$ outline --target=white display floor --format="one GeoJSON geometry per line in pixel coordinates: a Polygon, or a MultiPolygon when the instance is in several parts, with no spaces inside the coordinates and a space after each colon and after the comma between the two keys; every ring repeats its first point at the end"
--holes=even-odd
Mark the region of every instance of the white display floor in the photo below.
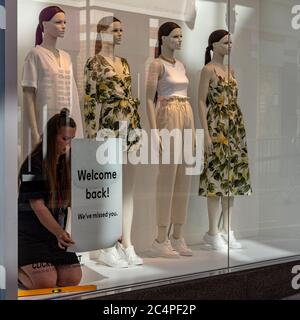
{"type": "MultiPolygon", "coordinates": [[[[124,269],[116,269],[103,265],[101,262],[90,260],[86,254],[82,257],[83,269],[83,277],[81,285],[90,284],[96,285],[99,290],[105,290],[114,288],[117,290],[124,286],[129,286],[152,281],[204,272],[214,271],[220,269],[226,269],[228,266],[228,254],[227,250],[221,251],[210,250],[205,244],[200,244],[192,247],[194,253],[194,257],[182,257],[178,259],[152,258],[147,257],[147,252],[140,255],[144,258],[144,266],[132,267],[124,269]]],[[[286,258],[300,254],[300,239],[286,239],[288,238],[274,239],[257,237],[242,240],[243,249],[235,250],[230,250],[230,257],[229,261],[230,267],[234,267],[281,258],[286,258]]],[[[62,295],[52,295],[50,296],[37,296],[25,299],[46,299],[58,297],[62,297],[62,295]]]]}

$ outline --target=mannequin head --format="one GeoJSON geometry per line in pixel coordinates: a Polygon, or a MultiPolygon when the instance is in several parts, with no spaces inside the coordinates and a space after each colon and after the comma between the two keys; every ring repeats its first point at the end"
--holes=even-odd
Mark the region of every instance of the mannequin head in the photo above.
{"type": "Polygon", "coordinates": [[[96,55],[101,52],[103,46],[103,42],[114,46],[116,45],[120,45],[122,40],[123,31],[122,27],[121,22],[120,20],[113,16],[106,16],[100,20],[97,26],[97,37],[95,49],[95,53],[96,55]]]}
{"type": "Polygon", "coordinates": [[[65,20],[65,12],[60,8],[56,6],[49,6],[44,9],[40,12],[39,19],[39,23],[36,32],[36,45],[38,45],[42,44],[43,40],[43,33],[47,33],[51,35],[52,37],[57,38],[62,38],[64,37],[66,21],[65,20]]]}
{"type": "Polygon", "coordinates": [[[160,26],[158,33],[158,47],[155,54],[156,58],[160,56],[162,52],[162,46],[166,46],[172,51],[181,49],[182,37],[182,32],[181,27],[177,24],[173,22],[167,22],[160,26]]]}
{"type": "Polygon", "coordinates": [[[224,30],[220,29],[222,30],[217,30],[212,33],[211,34],[208,41],[208,47],[206,48],[205,63],[206,64],[208,64],[211,60],[211,55],[210,51],[212,51],[216,54],[218,54],[222,56],[228,55],[230,51],[232,44],[231,40],[230,39],[230,35],[228,31],[224,30]]]}

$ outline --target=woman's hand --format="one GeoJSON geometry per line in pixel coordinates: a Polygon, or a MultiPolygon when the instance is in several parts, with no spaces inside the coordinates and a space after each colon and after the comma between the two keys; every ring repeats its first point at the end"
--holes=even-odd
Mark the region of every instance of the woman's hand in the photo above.
{"type": "Polygon", "coordinates": [[[48,208],[45,204],[43,199],[32,199],[34,200],[30,200],[30,203],[31,207],[37,216],[42,225],[52,233],[57,239],[59,248],[64,249],[65,249],[75,244],[75,243],[70,236],[58,223],[48,208]]]}
{"type": "Polygon", "coordinates": [[[204,142],[205,151],[207,154],[211,154],[213,150],[213,146],[211,137],[210,137],[209,133],[205,133],[204,142]]]}
{"type": "Polygon", "coordinates": [[[56,236],[57,238],[59,248],[64,249],[65,249],[75,244],[71,237],[67,232],[63,230],[63,231],[56,236]]]}

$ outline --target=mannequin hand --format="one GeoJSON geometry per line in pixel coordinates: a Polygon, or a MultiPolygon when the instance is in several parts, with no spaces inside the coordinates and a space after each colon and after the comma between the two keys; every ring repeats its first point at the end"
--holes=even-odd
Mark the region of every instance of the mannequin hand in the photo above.
{"type": "Polygon", "coordinates": [[[196,156],[197,144],[196,136],[193,141],[193,156],[196,156]]]}
{"type": "Polygon", "coordinates": [[[154,150],[157,151],[158,149],[160,155],[162,152],[162,139],[160,135],[159,135],[157,131],[154,135],[154,140],[152,141],[154,150]]]}
{"type": "Polygon", "coordinates": [[[211,138],[209,134],[205,134],[204,141],[205,151],[207,154],[211,154],[213,149],[213,146],[211,138]]]}
{"type": "Polygon", "coordinates": [[[161,155],[162,153],[163,148],[162,143],[162,139],[163,138],[159,137],[159,151],[161,155]]]}
{"type": "Polygon", "coordinates": [[[58,243],[59,248],[64,249],[65,249],[75,244],[75,243],[71,238],[71,237],[67,232],[63,230],[61,233],[56,236],[58,243]]]}

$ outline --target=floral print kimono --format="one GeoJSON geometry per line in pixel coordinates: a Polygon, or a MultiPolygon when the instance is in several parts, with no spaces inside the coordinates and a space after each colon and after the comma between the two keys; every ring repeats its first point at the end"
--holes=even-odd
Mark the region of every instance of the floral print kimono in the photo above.
{"type": "Polygon", "coordinates": [[[123,138],[123,150],[128,151],[136,150],[140,147],[141,131],[140,117],[138,112],[138,108],[140,103],[138,99],[132,97],[130,68],[126,59],[121,58],[123,69],[123,74],[119,75],[114,68],[100,53],[89,59],[86,64],[85,69],[85,77],[86,81],[85,88],[84,115],[85,129],[87,138],[95,138],[99,135],[103,137],[123,138]]]}
{"type": "Polygon", "coordinates": [[[217,78],[217,82],[213,80],[210,81],[207,99],[207,121],[209,133],[211,137],[213,145],[213,149],[211,154],[205,154],[205,158],[204,169],[200,177],[199,196],[225,196],[250,195],[252,191],[251,189],[245,126],[242,113],[237,103],[238,91],[238,87],[235,79],[232,74],[227,81],[215,72],[217,78]]]}

